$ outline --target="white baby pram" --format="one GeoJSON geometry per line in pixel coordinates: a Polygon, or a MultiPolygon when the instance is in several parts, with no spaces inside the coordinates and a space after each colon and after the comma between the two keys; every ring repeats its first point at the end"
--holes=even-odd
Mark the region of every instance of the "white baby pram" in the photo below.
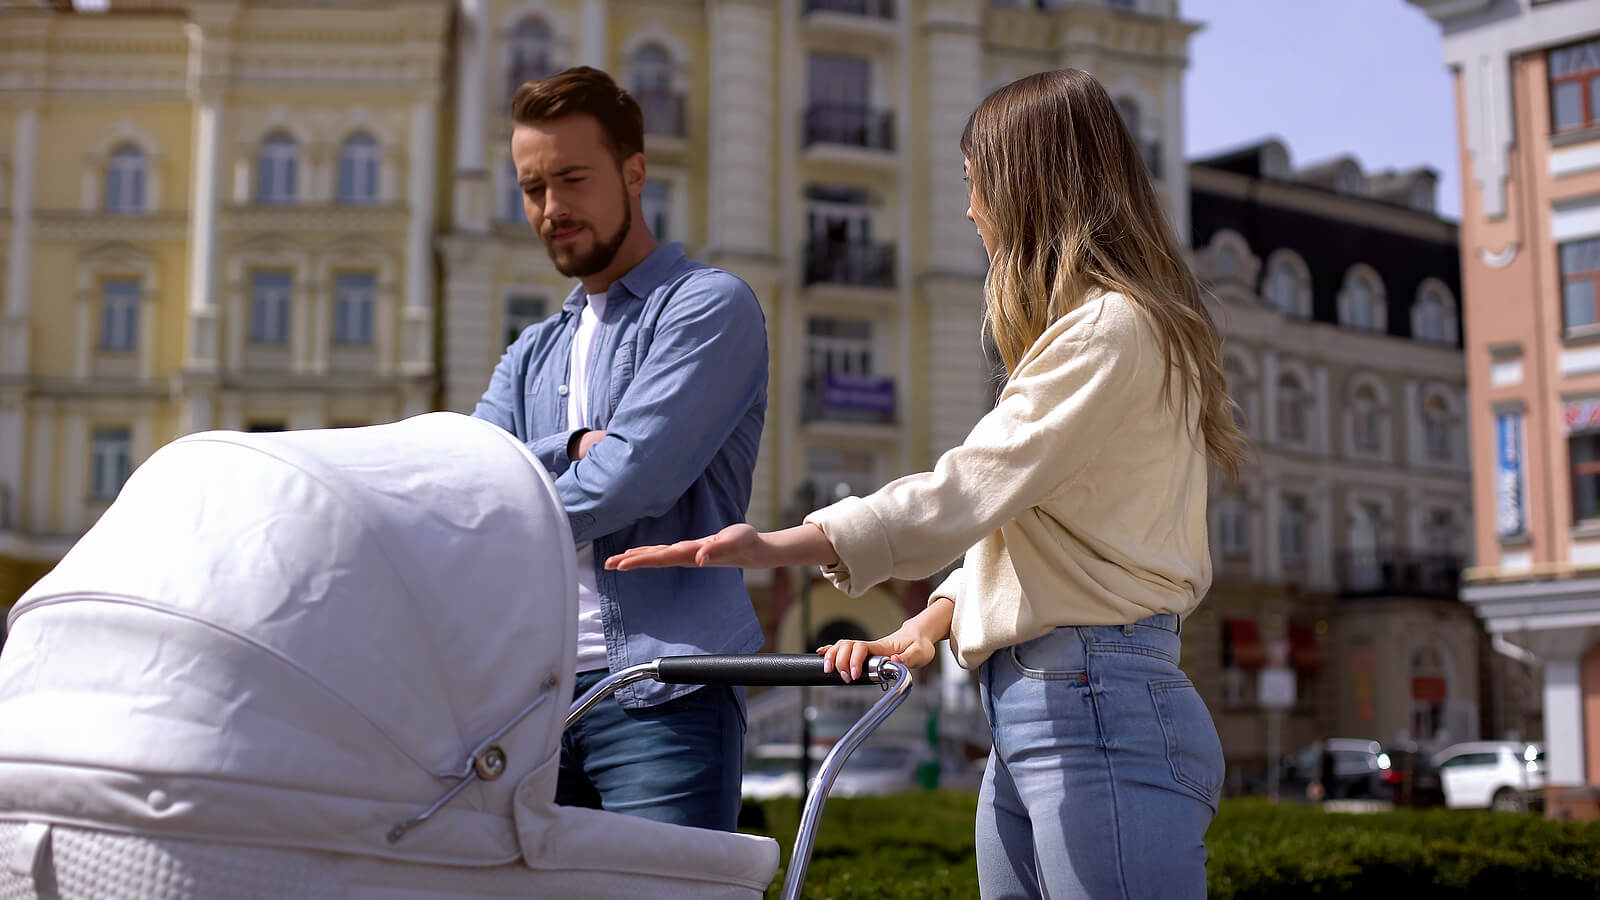
{"type": "MultiPolygon", "coordinates": [[[[552,897],[752,898],[762,896],[777,871],[779,850],[772,838],[671,825],[553,803],[561,730],[620,686],[649,677],[666,683],[841,684],[814,656],[669,657],[624,670],[573,703],[577,575],[570,528],[550,476],[519,442],[494,425],[452,413],[429,413],[386,426],[264,434],[205,432],[171,442],[139,468],[95,525],[15,606],[0,666],[0,898],[398,898],[404,900],[552,897]]],[[[827,756],[808,796],[783,895],[798,896],[828,790],[849,753],[906,698],[912,679],[904,666],[877,657],[860,683],[880,684],[885,693],[827,756]]]]}

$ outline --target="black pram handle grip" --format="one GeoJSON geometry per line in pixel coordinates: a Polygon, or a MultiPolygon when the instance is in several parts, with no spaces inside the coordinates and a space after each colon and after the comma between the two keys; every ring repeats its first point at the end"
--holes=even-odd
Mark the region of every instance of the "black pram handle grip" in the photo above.
{"type": "MultiPolygon", "coordinates": [[[[656,660],[656,681],[667,684],[720,684],[754,686],[847,686],[837,671],[823,672],[823,657],[815,654],[746,654],[742,655],[691,655],[663,657],[656,660]]],[[[848,683],[849,686],[877,683],[864,666],[861,678],[848,683]]]]}

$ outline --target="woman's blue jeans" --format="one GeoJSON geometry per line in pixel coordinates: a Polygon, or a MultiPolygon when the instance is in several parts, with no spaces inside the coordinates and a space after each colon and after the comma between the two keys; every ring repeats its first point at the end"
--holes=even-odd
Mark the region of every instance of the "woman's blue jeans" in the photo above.
{"type": "Polygon", "coordinates": [[[1178,666],[1181,624],[1175,615],[1156,615],[1127,626],[1060,627],[1042,637],[996,652],[980,666],[980,689],[994,742],[980,794],[976,832],[978,872],[983,900],[1046,898],[1053,900],[1187,900],[1206,896],[1204,835],[1215,813],[1224,774],[1224,759],[1214,721],[1191,681],[1178,666]]]}

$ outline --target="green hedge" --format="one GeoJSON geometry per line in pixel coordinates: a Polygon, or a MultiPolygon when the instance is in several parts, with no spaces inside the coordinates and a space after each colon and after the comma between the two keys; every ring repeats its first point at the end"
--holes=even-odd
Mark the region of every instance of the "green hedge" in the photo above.
{"type": "MultiPolygon", "coordinates": [[[[1285,897],[1348,898],[1483,898],[1487,900],[1600,898],[1600,823],[1572,824],[1525,815],[1456,810],[1405,810],[1367,814],[1329,813],[1315,807],[1244,798],[1225,801],[1207,836],[1209,896],[1214,900],[1260,900],[1285,897]]],[[[976,797],[971,793],[917,792],[890,798],[836,798],[828,800],[803,895],[808,898],[844,900],[851,898],[977,898],[972,834],[976,797]]],[[[759,806],[767,826],[743,829],[777,837],[786,867],[800,812],[796,800],[777,800],[759,806]]],[[[785,875],[782,868],[767,896],[777,898],[785,875]]]]}

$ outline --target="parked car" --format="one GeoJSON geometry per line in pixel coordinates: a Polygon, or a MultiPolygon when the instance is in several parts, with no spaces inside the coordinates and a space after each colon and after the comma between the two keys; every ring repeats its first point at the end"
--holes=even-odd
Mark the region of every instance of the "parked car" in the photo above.
{"type": "MultiPolygon", "coordinates": [[[[1351,738],[1330,738],[1312,744],[1284,758],[1280,764],[1279,779],[1279,795],[1285,798],[1304,798],[1314,801],[1328,799],[1388,799],[1393,788],[1384,781],[1382,758],[1383,748],[1376,740],[1351,738]]],[[[1259,794],[1266,791],[1265,777],[1252,779],[1252,789],[1259,794]]]]}
{"type": "Polygon", "coordinates": [[[933,759],[933,753],[925,742],[906,742],[875,745],[870,741],[854,750],[840,771],[830,792],[834,796],[880,796],[917,788],[918,765],[933,759]]]}
{"type": "MultiPolygon", "coordinates": [[[[830,796],[880,796],[918,787],[918,767],[933,758],[933,751],[923,742],[906,740],[877,742],[870,740],[854,750],[840,770],[829,792],[830,796]]],[[[803,788],[799,771],[799,747],[797,743],[770,743],[758,746],[748,753],[744,765],[741,793],[745,800],[763,800],[778,797],[798,797],[809,789],[830,747],[823,743],[814,743],[811,748],[808,772],[803,788]]]]}
{"type": "Polygon", "coordinates": [[[1428,755],[1419,751],[1414,744],[1393,744],[1385,747],[1379,756],[1380,778],[1390,790],[1390,798],[1396,806],[1422,807],[1427,806],[1442,806],[1445,802],[1440,774],[1428,755]]]}
{"type": "Polygon", "coordinates": [[[1455,743],[1434,755],[1433,761],[1440,773],[1446,805],[1452,808],[1488,808],[1500,811],[1521,812],[1542,799],[1545,778],[1544,745],[1540,743],[1497,741],[1455,743]]]}
{"type": "MultiPolygon", "coordinates": [[[[795,743],[771,743],[761,745],[749,751],[744,762],[741,791],[743,798],[749,800],[764,800],[780,797],[799,797],[805,792],[799,773],[799,745],[795,743]]],[[[814,777],[826,752],[826,747],[812,745],[806,784],[814,777]]]]}

